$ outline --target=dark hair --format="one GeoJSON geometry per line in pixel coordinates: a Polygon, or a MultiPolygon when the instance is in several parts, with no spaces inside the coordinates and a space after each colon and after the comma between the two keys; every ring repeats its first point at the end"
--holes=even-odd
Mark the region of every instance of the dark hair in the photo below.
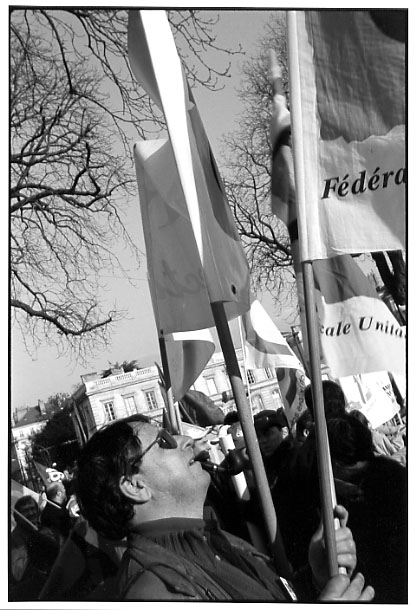
{"type": "Polygon", "coordinates": [[[349,412],[349,414],[350,416],[355,418],[360,421],[363,425],[368,426],[369,422],[365,415],[364,416],[363,412],[357,409],[354,409],[349,412]]]}
{"type": "Polygon", "coordinates": [[[296,422],[296,436],[301,436],[304,430],[310,430],[314,425],[313,418],[311,413],[309,409],[305,409],[298,418],[296,422]]]}
{"type": "Polygon", "coordinates": [[[331,458],[341,463],[347,465],[352,465],[360,461],[373,459],[373,445],[372,434],[368,427],[360,422],[356,417],[346,415],[345,417],[331,419],[327,421],[327,425],[331,458]]]}
{"type": "MultiPolygon", "coordinates": [[[[331,418],[343,417],[346,412],[346,400],[344,392],[338,383],[330,380],[324,380],[322,383],[324,408],[326,421],[331,418]]],[[[310,384],[305,390],[304,398],[307,406],[312,415],[314,421],[313,397],[312,392],[312,387],[310,384]]]]}
{"type": "Polygon", "coordinates": [[[35,499],[30,495],[24,495],[19,498],[16,502],[14,506],[15,510],[21,512],[23,508],[29,505],[30,504],[34,504],[35,506],[39,506],[38,505],[35,499]]]}
{"type": "Polygon", "coordinates": [[[128,534],[128,522],[133,518],[134,512],[132,502],[122,494],[119,485],[120,478],[124,475],[128,476],[138,472],[140,461],[133,463],[141,451],[142,447],[140,440],[129,423],[137,421],[149,422],[149,419],[141,415],[134,415],[106,426],[97,431],[86,444],[80,452],[75,483],[76,494],[81,513],[97,532],[111,539],[122,539],[128,534]]]}
{"type": "Polygon", "coordinates": [[[226,425],[231,425],[231,424],[239,422],[239,415],[238,411],[234,410],[227,412],[224,418],[223,424],[226,425]]]}

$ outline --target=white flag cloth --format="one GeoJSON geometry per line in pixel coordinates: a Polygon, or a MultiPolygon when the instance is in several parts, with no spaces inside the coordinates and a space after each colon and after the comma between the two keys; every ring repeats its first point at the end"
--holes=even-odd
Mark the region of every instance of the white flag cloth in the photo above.
{"type": "Polygon", "coordinates": [[[405,376],[406,328],[401,326],[373,287],[368,279],[350,255],[344,255],[327,259],[313,261],[313,270],[316,292],[316,299],[321,347],[324,360],[334,378],[338,378],[356,374],[389,371],[405,376]]]}
{"type": "Polygon", "coordinates": [[[387,422],[400,410],[400,406],[396,401],[390,380],[387,372],[383,372],[371,373],[338,378],[347,400],[348,406],[348,410],[359,410],[364,414],[374,429],[387,422]]]}
{"type": "Polygon", "coordinates": [[[192,229],[176,171],[171,148],[169,141],[161,139],[136,143],[134,150],[143,228],[145,242],[150,290],[158,332],[162,335],[214,327],[214,323],[206,284],[192,229]]]}
{"type": "MultiPolygon", "coordinates": [[[[249,268],[212,152],[191,91],[188,87],[165,11],[146,10],[141,11],[129,11],[128,43],[130,64],[137,80],[160,107],[166,119],[172,153],[172,168],[169,173],[176,172],[178,187],[184,201],[190,223],[190,240],[194,240],[202,271],[201,275],[208,293],[210,303],[222,302],[228,305],[224,309],[229,320],[250,309],[249,282],[249,268]]],[[[190,330],[177,328],[173,330],[190,330]]]]}
{"type": "Polygon", "coordinates": [[[245,364],[248,369],[263,368],[275,368],[280,367],[301,369],[303,368],[299,360],[279,330],[258,300],[254,300],[249,311],[242,316],[242,321],[244,336],[245,364]]]}
{"type": "Polygon", "coordinates": [[[405,140],[405,75],[405,39],[407,31],[407,11],[375,10],[344,10],[290,11],[288,15],[288,47],[293,144],[295,152],[296,175],[303,176],[297,181],[298,219],[300,233],[301,261],[321,259],[340,254],[405,249],[405,199],[406,195],[405,140]]]}

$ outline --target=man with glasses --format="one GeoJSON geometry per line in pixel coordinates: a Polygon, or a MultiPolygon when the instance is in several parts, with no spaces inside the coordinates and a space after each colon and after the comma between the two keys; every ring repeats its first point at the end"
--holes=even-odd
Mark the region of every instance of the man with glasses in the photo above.
{"type": "MultiPolygon", "coordinates": [[[[86,444],[78,461],[77,493],[81,511],[92,527],[104,536],[115,539],[127,538],[127,548],[120,565],[117,590],[114,599],[156,601],[289,601],[295,598],[291,585],[277,575],[269,559],[246,542],[219,530],[215,523],[206,523],[203,519],[203,507],[211,477],[195,459],[194,442],[190,437],[169,434],[166,430],[159,429],[140,416],[132,416],[101,429],[86,444]]],[[[293,585],[301,601],[359,600],[366,601],[373,599],[373,588],[364,586],[362,575],[357,575],[351,581],[349,576],[341,574],[327,581],[325,556],[322,538],[319,532],[312,541],[310,557],[311,568],[295,578],[293,585]]],[[[343,525],[336,533],[338,563],[351,575],[356,565],[356,550],[350,531],[345,526],[347,512],[341,508],[337,511],[343,525]]]]}

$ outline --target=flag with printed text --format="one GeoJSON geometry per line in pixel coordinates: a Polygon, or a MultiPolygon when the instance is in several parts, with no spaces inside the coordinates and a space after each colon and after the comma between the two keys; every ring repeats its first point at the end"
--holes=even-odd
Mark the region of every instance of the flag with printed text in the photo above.
{"type": "Polygon", "coordinates": [[[363,373],[370,373],[380,371],[388,371],[405,376],[406,336],[406,327],[401,326],[353,258],[348,255],[313,261],[313,271],[316,294],[316,301],[320,339],[323,356],[332,376],[336,378],[363,373]]]}
{"type": "Polygon", "coordinates": [[[406,81],[405,44],[407,33],[407,10],[326,10],[289,11],[288,45],[291,71],[290,78],[293,142],[300,152],[296,157],[296,172],[303,173],[298,213],[299,228],[305,227],[301,251],[301,260],[321,259],[341,254],[405,249],[405,216],[406,186],[405,147],[406,121],[406,81]]]}
{"type": "MultiPolygon", "coordinates": [[[[377,371],[389,371],[403,376],[405,372],[405,344],[406,328],[400,326],[369,280],[350,254],[311,261],[315,285],[315,299],[320,327],[319,332],[322,365],[326,365],[333,378],[377,371]]],[[[289,114],[282,99],[276,96],[273,102],[272,125],[271,131],[277,140],[272,142],[274,153],[272,161],[271,207],[273,212],[286,223],[292,235],[292,246],[295,260],[299,259],[298,254],[297,213],[295,203],[295,193],[292,146],[287,131],[291,135],[288,118],[289,114]]],[[[300,310],[303,303],[302,290],[299,290],[300,310]]],[[[308,334],[303,332],[303,341],[308,334]]]]}

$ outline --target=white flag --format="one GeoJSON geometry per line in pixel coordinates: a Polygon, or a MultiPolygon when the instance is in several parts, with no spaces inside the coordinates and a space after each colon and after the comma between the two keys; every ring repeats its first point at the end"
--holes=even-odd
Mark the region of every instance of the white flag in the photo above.
{"type": "Polygon", "coordinates": [[[290,368],[303,369],[301,363],[259,301],[254,300],[251,305],[250,311],[242,316],[242,322],[244,333],[245,364],[248,369],[261,368],[290,368]]]}

